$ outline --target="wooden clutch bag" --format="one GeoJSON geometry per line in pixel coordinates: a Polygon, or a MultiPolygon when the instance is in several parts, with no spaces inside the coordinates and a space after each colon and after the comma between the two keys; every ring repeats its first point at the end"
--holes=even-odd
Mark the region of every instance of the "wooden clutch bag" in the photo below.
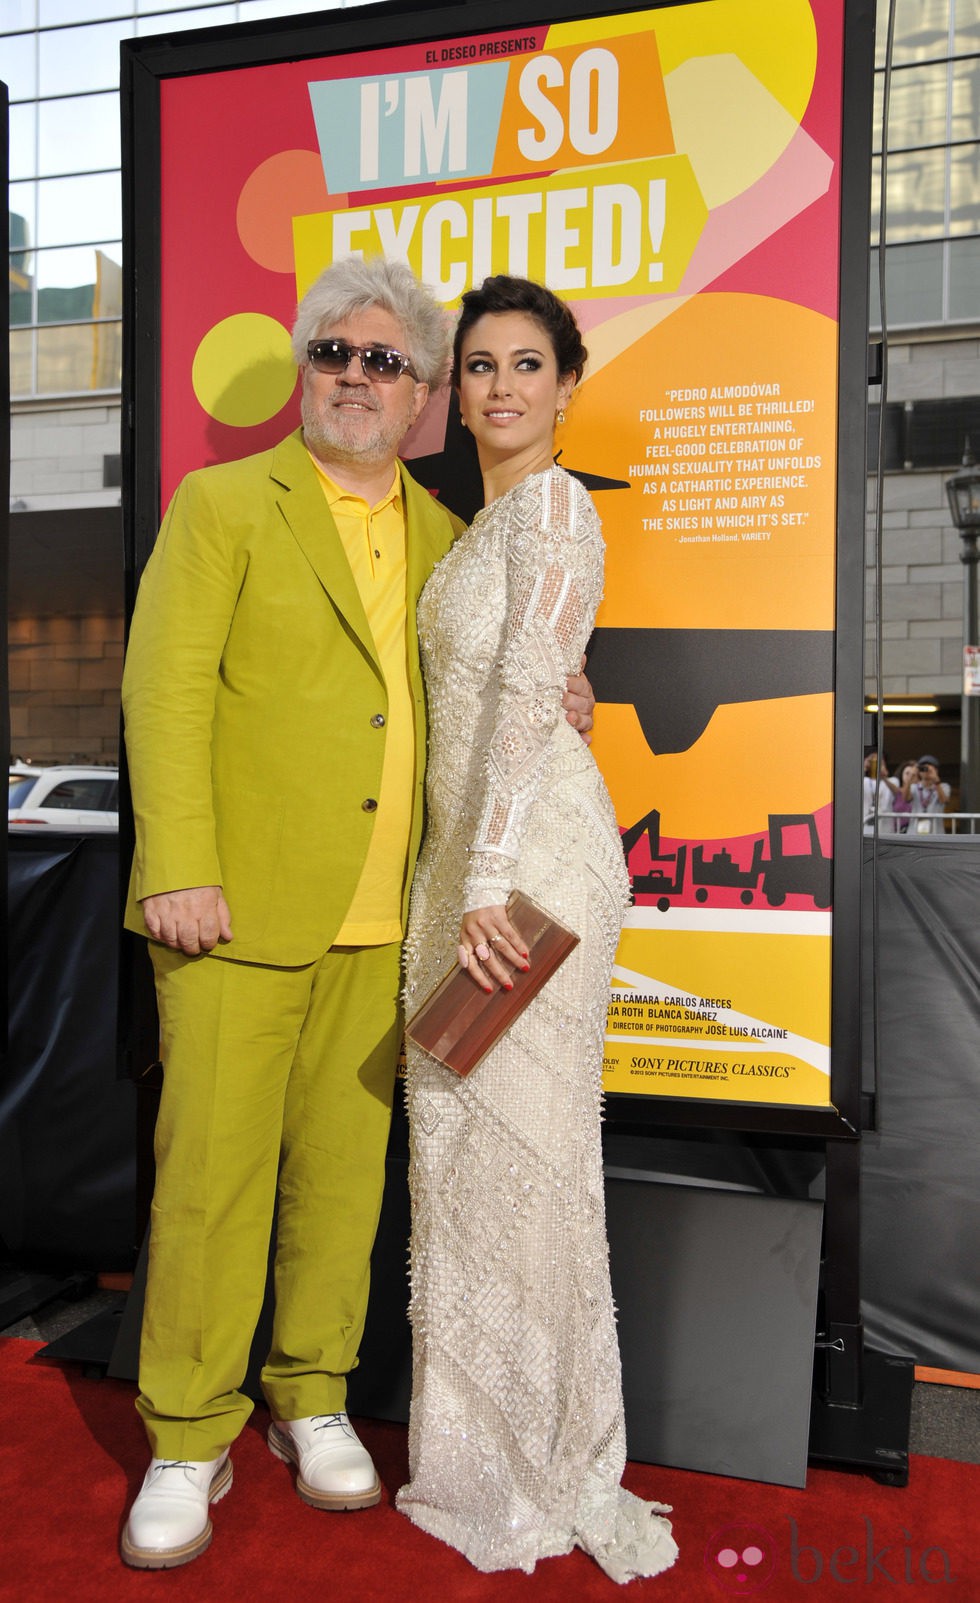
{"type": "Polygon", "coordinates": [[[521,891],[515,890],[507,901],[508,916],[529,950],[530,969],[526,972],[502,959],[514,986],[509,991],[494,981],[494,990],[487,992],[478,987],[468,973],[456,964],[422,1004],[406,1026],[406,1037],[461,1077],[471,1073],[579,942],[579,937],[521,891]]]}

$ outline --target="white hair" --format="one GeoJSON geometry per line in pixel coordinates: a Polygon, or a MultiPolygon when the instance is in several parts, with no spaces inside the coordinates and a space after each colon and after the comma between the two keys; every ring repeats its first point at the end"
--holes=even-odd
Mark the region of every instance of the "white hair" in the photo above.
{"type": "Polygon", "coordinates": [[[292,334],[292,347],[298,366],[307,361],[307,346],[327,327],[355,314],[379,306],[393,315],[404,329],[408,355],[420,380],[434,389],[446,380],[449,360],[449,332],[445,315],[432,294],[406,265],[379,257],[366,260],[350,257],[327,266],[310,287],[299,304],[292,334]]]}

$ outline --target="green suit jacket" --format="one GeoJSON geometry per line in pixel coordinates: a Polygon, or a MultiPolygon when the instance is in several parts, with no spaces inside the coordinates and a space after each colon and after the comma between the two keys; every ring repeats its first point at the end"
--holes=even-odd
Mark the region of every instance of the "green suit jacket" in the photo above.
{"type": "MultiPolygon", "coordinates": [[[[126,741],[136,822],[136,846],[126,918],[127,927],[145,934],[139,900],[154,893],[219,883],[230,906],[234,940],[215,955],[282,966],[312,961],[331,945],[344,920],[360,876],[376,816],[369,804],[379,793],[386,737],[387,694],[370,629],[345,552],[299,430],[268,452],[190,473],[177,490],[143,576],[132,625],[123,683],[126,741]]],[[[401,468],[406,519],[409,677],[416,710],[415,794],[405,900],[421,836],[426,728],[414,609],[422,586],[463,525],[401,468]]]]}

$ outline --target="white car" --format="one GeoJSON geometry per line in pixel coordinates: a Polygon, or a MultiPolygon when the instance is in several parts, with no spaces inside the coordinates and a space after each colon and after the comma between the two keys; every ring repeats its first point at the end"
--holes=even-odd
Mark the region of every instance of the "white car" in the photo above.
{"type": "Polygon", "coordinates": [[[118,769],[114,767],[56,765],[43,768],[15,762],[9,769],[8,828],[19,833],[55,830],[70,833],[118,831],[118,769]]]}

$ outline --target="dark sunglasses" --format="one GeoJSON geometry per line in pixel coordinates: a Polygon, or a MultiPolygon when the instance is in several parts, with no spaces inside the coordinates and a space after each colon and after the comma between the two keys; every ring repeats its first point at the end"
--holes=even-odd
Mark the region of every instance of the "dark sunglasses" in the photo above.
{"type": "Polygon", "coordinates": [[[395,383],[405,372],[418,382],[418,376],[413,367],[411,358],[392,348],[380,345],[361,347],[339,339],[323,339],[309,342],[307,349],[309,363],[320,373],[336,376],[346,371],[353,358],[357,357],[366,376],[374,383],[395,383]]]}

